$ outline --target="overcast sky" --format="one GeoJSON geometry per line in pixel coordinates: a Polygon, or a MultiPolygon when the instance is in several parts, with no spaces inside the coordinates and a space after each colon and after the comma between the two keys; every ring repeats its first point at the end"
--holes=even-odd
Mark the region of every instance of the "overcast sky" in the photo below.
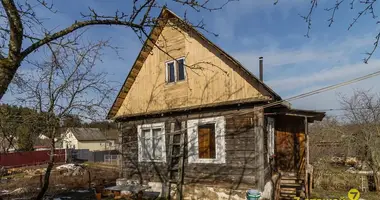
{"type": "MultiPolygon", "coordinates": [[[[368,16],[362,18],[354,28],[348,31],[349,24],[357,12],[349,9],[349,5],[344,5],[339,9],[332,27],[328,27],[329,14],[324,9],[336,1],[320,1],[317,11],[313,17],[312,29],[309,38],[305,37],[307,25],[299,15],[307,12],[310,1],[304,0],[281,0],[275,7],[272,0],[241,0],[227,5],[223,10],[212,12],[204,11],[197,13],[188,8],[187,17],[195,22],[203,18],[207,29],[218,34],[218,37],[205,33],[208,38],[237,59],[247,68],[256,75],[258,71],[258,56],[264,56],[264,81],[284,98],[336,83],[351,79],[380,69],[380,59],[378,55],[380,51],[376,52],[368,64],[363,64],[364,53],[371,50],[378,29],[374,21],[368,16]]],[[[107,50],[98,68],[109,73],[109,79],[116,82],[113,86],[119,90],[141,48],[141,44],[135,35],[129,28],[112,26],[90,27],[85,35],[87,40],[106,39],[111,38],[112,44],[120,48],[119,55],[121,59],[111,50],[107,50]]],[[[81,18],[80,12],[87,12],[89,6],[101,13],[112,15],[117,9],[127,13],[130,8],[130,1],[120,0],[67,0],[63,1],[53,1],[58,12],[54,14],[42,8],[38,10],[38,15],[44,18],[46,26],[56,30],[61,29],[81,18]]],[[[306,109],[326,109],[339,107],[339,102],[336,94],[350,95],[354,89],[370,89],[374,92],[380,92],[380,87],[376,87],[380,82],[380,76],[335,90],[292,102],[294,107],[306,109]]],[[[182,6],[169,4],[169,8],[182,17],[185,10],[182,6]]],[[[12,96],[8,93],[3,100],[7,103],[12,103],[12,96]]],[[[23,65],[19,70],[27,70],[27,66],[23,65]]],[[[39,56],[38,53],[30,56],[39,56]]]]}

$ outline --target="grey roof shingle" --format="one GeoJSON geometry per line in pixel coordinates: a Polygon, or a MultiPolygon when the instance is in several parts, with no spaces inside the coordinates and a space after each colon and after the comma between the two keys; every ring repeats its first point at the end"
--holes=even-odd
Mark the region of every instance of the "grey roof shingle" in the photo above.
{"type": "Polygon", "coordinates": [[[97,141],[106,140],[106,138],[102,132],[99,128],[69,128],[69,132],[70,131],[74,134],[75,138],[79,141],[97,141]]]}

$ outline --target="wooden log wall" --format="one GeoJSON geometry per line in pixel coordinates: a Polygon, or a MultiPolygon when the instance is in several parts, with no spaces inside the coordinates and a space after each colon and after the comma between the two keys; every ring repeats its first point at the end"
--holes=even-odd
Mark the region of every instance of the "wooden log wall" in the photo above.
{"type": "MultiPolygon", "coordinates": [[[[124,162],[122,168],[124,178],[132,178],[144,182],[162,182],[166,179],[167,169],[166,163],[154,162],[156,163],[144,162],[138,162],[138,153],[137,126],[145,123],[148,124],[152,123],[165,122],[166,133],[170,132],[170,124],[175,122],[175,130],[180,130],[181,122],[193,119],[220,116],[225,116],[226,124],[225,131],[226,163],[222,164],[212,164],[188,163],[187,158],[188,154],[186,145],[185,150],[184,180],[185,184],[190,183],[198,183],[214,185],[215,184],[224,184],[229,187],[234,186],[237,188],[246,187],[254,187],[257,183],[257,171],[264,168],[263,163],[258,162],[259,159],[264,157],[263,152],[257,152],[258,149],[263,149],[263,144],[258,148],[258,143],[257,133],[262,131],[262,125],[258,126],[263,120],[262,111],[255,114],[241,115],[242,110],[208,113],[200,115],[198,114],[185,115],[173,117],[165,117],[153,119],[147,119],[143,121],[137,121],[121,122],[121,130],[123,138],[122,150],[124,162]]],[[[169,139],[166,134],[166,143],[167,153],[169,147],[168,143],[169,139]]],[[[185,143],[187,143],[187,135],[185,143]]]]}

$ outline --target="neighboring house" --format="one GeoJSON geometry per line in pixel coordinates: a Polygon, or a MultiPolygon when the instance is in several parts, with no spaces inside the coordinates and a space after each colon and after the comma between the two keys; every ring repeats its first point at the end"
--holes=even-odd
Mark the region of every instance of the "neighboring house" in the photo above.
{"type": "Polygon", "coordinates": [[[112,150],[119,149],[119,136],[120,132],[118,130],[114,129],[111,129],[104,131],[104,134],[108,142],[108,149],[106,150],[112,150]]]}
{"type": "MultiPolygon", "coordinates": [[[[122,178],[133,179],[152,185],[154,190],[166,192],[170,182],[178,185],[177,196],[181,194],[192,199],[216,199],[229,196],[233,199],[245,199],[246,189],[258,189],[263,191],[265,183],[269,183],[275,172],[269,163],[274,158],[274,167],[290,178],[299,179],[296,183],[301,183],[312,168],[308,165],[307,130],[308,123],[324,118],[324,113],[292,109],[288,103],[282,102],[275,105],[269,103],[281,101],[281,97],[259,79],[246,70],[240,63],[214,44],[172,12],[164,8],[159,17],[160,25],[154,27],[131,69],[107,117],[118,122],[122,136],[120,148],[122,152],[122,178]],[[182,141],[180,135],[184,136],[182,141]]],[[[302,187],[295,186],[294,191],[302,187]]]]}
{"type": "Polygon", "coordinates": [[[107,150],[113,150],[116,148],[115,144],[117,139],[117,135],[112,135],[110,134],[106,136],[100,129],[96,128],[68,128],[66,132],[63,137],[63,148],[84,149],[89,149],[90,151],[107,150]]]}

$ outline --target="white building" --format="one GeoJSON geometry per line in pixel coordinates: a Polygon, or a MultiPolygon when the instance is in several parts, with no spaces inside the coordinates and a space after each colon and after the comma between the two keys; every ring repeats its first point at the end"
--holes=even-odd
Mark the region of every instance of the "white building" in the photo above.
{"type": "Polygon", "coordinates": [[[118,132],[114,131],[110,131],[103,133],[100,129],[96,128],[68,128],[66,132],[63,136],[63,148],[84,149],[88,149],[91,151],[108,150],[112,150],[116,149],[116,144],[118,140],[118,132]]]}

